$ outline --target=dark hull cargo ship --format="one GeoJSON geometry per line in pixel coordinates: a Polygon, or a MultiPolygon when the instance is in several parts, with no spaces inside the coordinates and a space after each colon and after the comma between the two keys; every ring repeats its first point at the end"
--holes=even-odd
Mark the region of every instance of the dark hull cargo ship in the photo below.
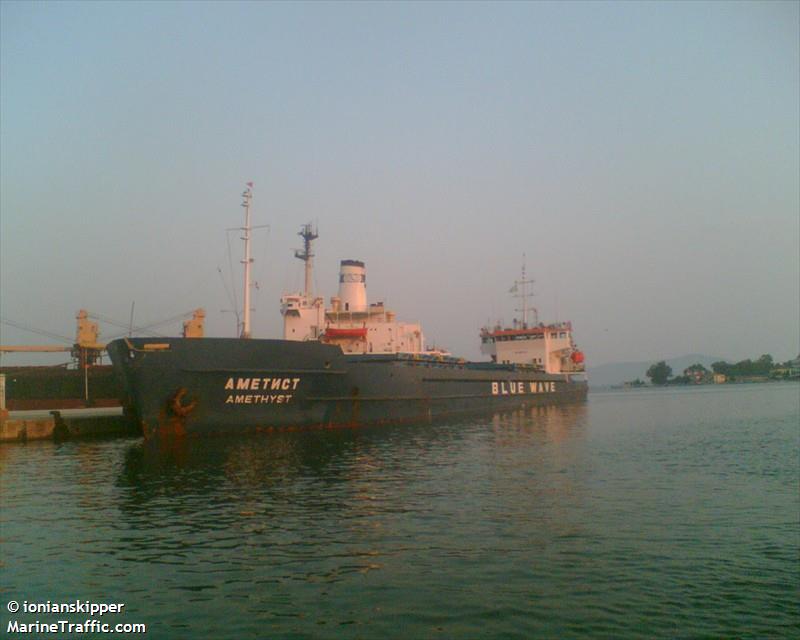
{"type": "Polygon", "coordinates": [[[570,323],[528,326],[525,307],[525,275],[514,287],[522,286],[523,318],[511,328],[482,329],[482,351],[491,357],[491,362],[467,362],[437,348],[426,348],[420,324],[401,322],[381,303],[367,305],[365,263],[355,260],[342,260],[338,295],[331,298],[330,308],[310,293],[312,261],[311,242],[318,236],[309,224],[303,226],[304,249],[294,252],[305,264],[305,290],[282,296],[283,340],[250,339],[250,188],[244,192],[245,290],[241,338],[122,338],[107,344],[107,351],[124,384],[124,406],[146,436],[200,433],[233,433],[316,427],[354,426],[423,421],[456,414],[499,411],[528,406],[585,401],[587,392],[582,353],[574,347],[570,323]]]}
{"type": "Polygon", "coordinates": [[[107,346],[110,357],[123,375],[130,409],[147,437],[158,434],[223,433],[307,427],[352,426],[429,420],[451,414],[580,401],[586,398],[586,383],[564,375],[548,374],[513,364],[470,363],[443,356],[395,354],[379,355],[347,354],[337,345],[303,341],[220,338],[151,340],[136,338],[115,340],[107,346]]]}

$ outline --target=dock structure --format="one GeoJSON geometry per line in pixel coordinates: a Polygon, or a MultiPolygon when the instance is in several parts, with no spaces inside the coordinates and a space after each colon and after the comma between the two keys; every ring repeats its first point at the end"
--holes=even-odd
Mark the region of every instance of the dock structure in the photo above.
{"type": "Polygon", "coordinates": [[[0,444],[12,442],[26,442],[30,440],[66,440],[86,437],[135,434],[135,430],[121,407],[105,407],[78,409],[59,409],[24,411],[8,411],[6,404],[6,376],[0,372],[0,444]]]}
{"type": "MultiPolygon", "coordinates": [[[[83,437],[122,435],[138,435],[120,405],[122,390],[118,384],[110,366],[99,364],[107,346],[99,341],[99,324],[91,319],[104,319],[82,308],[76,315],[77,325],[74,342],[68,345],[0,345],[0,355],[11,353],[70,353],[76,367],[58,366],[34,366],[0,367],[0,443],[21,442],[32,440],[60,440],[83,437]]],[[[198,308],[164,322],[170,322],[191,314],[191,318],[183,322],[183,338],[204,338],[205,309],[198,308]]],[[[18,322],[2,321],[26,330],[31,330],[18,322]]],[[[32,332],[62,338],[46,332],[33,330],[32,332]]]]}
{"type": "Polygon", "coordinates": [[[66,440],[76,438],[121,435],[136,435],[135,429],[121,407],[107,408],[71,409],[43,411],[10,411],[0,410],[0,443],[23,442],[33,440],[66,440]]]}
{"type": "Polygon", "coordinates": [[[0,443],[23,442],[30,440],[63,440],[71,438],[135,434],[135,430],[121,407],[11,411],[6,408],[6,376],[0,373],[0,443]]]}
{"type": "Polygon", "coordinates": [[[99,408],[9,411],[6,406],[6,376],[0,373],[0,443],[23,442],[30,440],[62,440],[79,437],[88,437],[106,435],[121,435],[134,432],[121,407],[99,408]]]}

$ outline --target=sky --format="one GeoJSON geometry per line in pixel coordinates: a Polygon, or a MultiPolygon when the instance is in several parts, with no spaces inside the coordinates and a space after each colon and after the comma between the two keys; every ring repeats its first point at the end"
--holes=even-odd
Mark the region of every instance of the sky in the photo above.
{"type": "MultiPolygon", "coordinates": [[[[489,322],[510,323],[520,302],[508,294],[525,261],[541,321],[570,320],[589,365],[627,361],[654,361],[696,352],[735,361],[769,353],[783,361],[800,352],[800,11],[798,2],[536,3],[16,2],[0,1],[0,305],[2,345],[58,343],[43,333],[72,338],[78,308],[101,318],[101,341],[121,335],[129,323],[143,327],[204,307],[207,335],[236,336],[232,283],[241,304],[241,243],[233,229],[244,222],[240,196],[246,182],[253,181],[253,224],[270,226],[254,231],[254,336],[280,337],[279,295],[302,287],[302,263],[293,256],[301,223],[317,223],[315,290],[327,298],[336,293],[340,259],[365,260],[369,301],[383,301],[404,320],[421,322],[428,342],[479,359],[479,328],[489,322]]],[[[182,324],[176,319],[155,331],[177,336],[182,324]]]]}

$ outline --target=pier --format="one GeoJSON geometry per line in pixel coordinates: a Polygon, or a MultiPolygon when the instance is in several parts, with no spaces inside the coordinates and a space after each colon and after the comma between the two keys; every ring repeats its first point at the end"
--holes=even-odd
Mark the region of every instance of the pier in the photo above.
{"type": "Polygon", "coordinates": [[[135,428],[124,414],[121,407],[105,408],[71,409],[42,411],[7,411],[0,408],[0,443],[23,442],[31,440],[51,440],[58,441],[79,438],[120,435],[137,435],[135,428]]]}
{"type": "MultiPolygon", "coordinates": [[[[104,407],[70,408],[65,407],[28,410],[8,410],[6,399],[6,376],[0,373],[0,443],[13,442],[24,442],[30,440],[65,440],[74,438],[119,435],[135,435],[135,428],[120,406],[104,407]]],[[[69,405],[69,399],[65,399],[64,404],[69,405]]]]}

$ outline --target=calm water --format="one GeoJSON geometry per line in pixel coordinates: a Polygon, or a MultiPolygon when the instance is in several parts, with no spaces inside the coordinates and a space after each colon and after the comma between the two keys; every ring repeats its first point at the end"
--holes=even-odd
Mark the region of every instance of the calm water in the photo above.
{"type": "MultiPolygon", "coordinates": [[[[2,545],[0,575],[3,634],[8,623],[8,600],[125,602],[125,615],[104,615],[104,621],[148,624],[147,638],[563,638],[763,638],[800,636],[800,385],[774,384],[694,389],[592,393],[587,405],[428,426],[332,431],[188,441],[153,447],[133,439],[0,446],[2,545]]],[[[85,619],[86,615],[16,614],[21,622],[85,619]]]]}

